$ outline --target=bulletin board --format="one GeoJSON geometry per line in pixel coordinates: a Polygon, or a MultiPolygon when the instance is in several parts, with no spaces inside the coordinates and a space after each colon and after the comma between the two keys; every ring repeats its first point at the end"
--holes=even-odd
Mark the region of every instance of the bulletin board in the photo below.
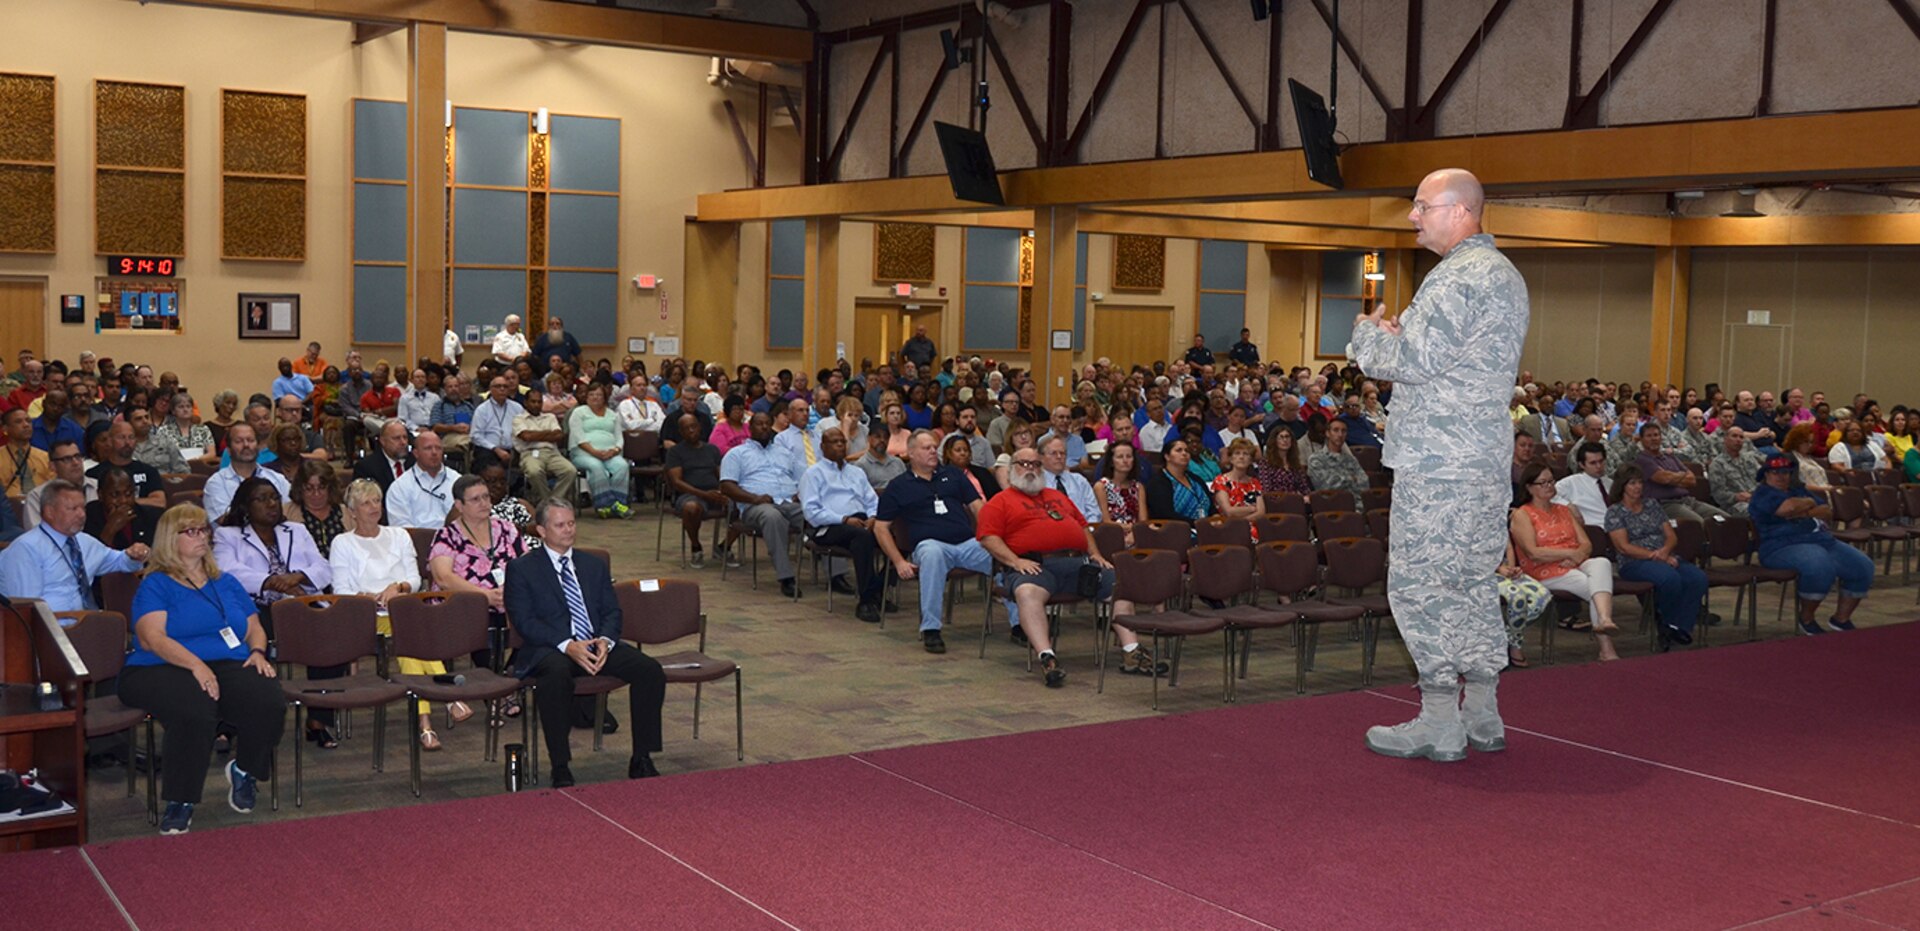
{"type": "Polygon", "coordinates": [[[183,305],[183,278],[139,278],[101,277],[96,279],[97,312],[96,331],[115,330],[162,332],[181,332],[181,309],[183,305]]]}

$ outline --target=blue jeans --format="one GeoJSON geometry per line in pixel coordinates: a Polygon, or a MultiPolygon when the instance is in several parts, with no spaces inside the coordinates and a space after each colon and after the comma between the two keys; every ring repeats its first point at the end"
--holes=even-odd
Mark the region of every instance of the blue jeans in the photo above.
{"type": "Polygon", "coordinates": [[[1793,570],[1798,573],[1797,590],[1799,599],[1818,603],[1823,600],[1838,579],[1843,597],[1864,598],[1869,589],[1876,570],[1872,559],[1853,547],[1828,538],[1823,543],[1805,543],[1779,547],[1760,559],[1761,564],[1769,568],[1793,570]]]}
{"type": "Polygon", "coordinates": [[[930,539],[918,543],[909,558],[915,565],[918,578],[921,618],[920,630],[938,630],[942,627],[945,590],[948,572],[953,569],[965,569],[984,574],[992,570],[992,558],[976,540],[970,539],[956,545],[930,539]]]}
{"type": "Polygon", "coordinates": [[[1692,632],[1708,586],[1704,572],[1697,566],[1683,561],[1676,566],[1653,560],[1626,559],[1621,562],[1620,576],[1633,581],[1653,583],[1656,587],[1655,598],[1660,623],[1688,634],[1692,632]]]}

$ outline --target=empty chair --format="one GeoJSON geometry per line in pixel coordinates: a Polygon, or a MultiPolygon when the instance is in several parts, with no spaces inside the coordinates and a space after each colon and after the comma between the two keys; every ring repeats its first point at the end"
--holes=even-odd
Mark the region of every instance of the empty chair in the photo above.
{"type": "Polygon", "coordinates": [[[1194,543],[1199,546],[1222,545],[1235,545],[1247,547],[1252,545],[1252,525],[1247,519],[1215,516],[1203,520],[1194,525],[1196,538],[1194,543]]]}
{"type": "Polygon", "coordinates": [[[1278,514],[1270,513],[1259,518],[1254,522],[1258,532],[1258,538],[1261,543],[1283,540],[1310,542],[1312,538],[1309,522],[1305,515],[1290,513],[1278,514]]]}
{"type": "Polygon", "coordinates": [[[1358,502],[1352,493],[1344,489],[1320,489],[1307,496],[1308,511],[1316,515],[1324,511],[1356,512],[1358,508],[1358,502]]]}
{"type": "Polygon", "coordinates": [[[1295,514],[1305,517],[1309,512],[1307,500],[1304,496],[1290,492],[1283,492],[1277,494],[1269,493],[1264,496],[1267,515],[1282,514],[1295,514]]]}
{"type": "Polygon", "coordinates": [[[1369,488],[1361,494],[1360,503],[1365,511],[1371,511],[1375,509],[1385,509],[1391,507],[1391,490],[1383,488],[1369,488]]]}
{"type": "Polygon", "coordinates": [[[649,487],[656,490],[665,470],[660,460],[661,442],[659,434],[654,431],[640,431],[623,434],[623,455],[630,464],[630,493],[635,501],[641,500],[649,487]]]}
{"type": "Polygon", "coordinates": [[[1155,549],[1173,551],[1184,564],[1185,553],[1193,544],[1193,527],[1184,521],[1172,520],[1152,520],[1136,523],[1134,530],[1134,547],[1140,549],[1155,549]]]}
{"type": "Polygon", "coordinates": [[[1226,627],[1227,662],[1229,667],[1226,700],[1230,702],[1237,699],[1237,681],[1232,670],[1237,656],[1243,678],[1245,668],[1245,650],[1250,648],[1252,631],[1263,629],[1273,629],[1290,625],[1300,616],[1290,605],[1259,606],[1253,603],[1258,591],[1255,582],[1253,553],[1248,547],[1239,545],[1205,545],[1189,551],[1194,593],[1199,598],[1226,603],[1226,607],[1203,614],[1221,619],[1226,627]],[[1243,597],[1247,599],[1246,603],[1234,604],[1243,597]]]}
{"type": "Polygon", "coordinates": [[[1386,582],[1386,543],[1366,537],[1322,539],[1321,544],[1326,564],[1325,587],[1345,589],[1349,593],[1341,597],[1322,596],[1328,603],[1362,608],[1365,612],[1362,621],[1364,642],[1362,684],[1371,684],[1381,625],[1392,622],[1393,612],[1386,594],[1367,594],[1364,589],[1386,582]]]}
{"type": "Polygon", "coordinates": [[[1896,487],[1875,483],[1865,489],[1868,517],[1871,523],[1867,529],[1880,541],[1887,543],[1883,573],[1890,575],[1895,543],[1900,545],[1903,561],[1903,585],[1910,576],[1914,537],[1920,534],[1920,529],[1910,524],[1903,525],[1894,523],[1903,517],[1900,493],[1896,487]]]}
{"type": "Polygon", "coordinates": [[[1796,573],[1790,570],[1768,568],[1755,563],[1754,532],[1750,521],[1745,517],[1731,516],[1723,520],[1707,521],[1708,557],[1704,565],[1709,589],[1709,599],[1714,588],[1734,587],[1737,593],[1733,616],[1737,623],[1743,602],[1749,612],[1749,640],[1757,639],[1757,611],[1758,585],[1763,582],[1782,584],[1780,614],[1784,615],[1786,584],[1795,581],[1796,573]],[[1715,565],[1714,560],[1720,560],[1723,564],[1715,565]]]}
{"type": "Polygon", "coordinates": [[[1364,515],[1349,511],[1316,511],[1313,517],[1316,539],[1327,540],[1348,537],[1369,537],[1369,523],[1364,515]]]}
{"type": "MultiPolygon", "coordinates": [[[[1217,615],[1197,615],[1178,610],[1149,611],[1150,606],[1165,606],[1185,596],[1180,557],[1167,550],[1133,549],[1114,555],[1111,559],[1115,567],[1114,600],[1134,602],[1137,613],[1126,617],[1126,626],[1141,636],[1152,636],[1154,658],[1163,657],[1162,641],[1171,639],[1174,643],[1168,685],[1176,687],[1180,654],[1185,638],[1223,631],[1226,621],[1217,615]]],[[[1227,699],[1230,688],[1230,646],[1223,644],[1223,703],[1227,699]]],[[[1157,709],[1159,675],[1152,675],[1153,708],[1157,709]]],[[[1102,662],[1099,691],[1103,691],[1105,666],[1102,662]]],[[[1104,628],[1101,637],[1103,646],[1107,636],[1104,628]]]]}
{"type": "MultiPolygon", "coordinates": [[[[1286,601],[1283,607],[1294,614],[1294,642],[1296,650],[1296,693],[1304,693],[1305,673],[1310,669],[1317,644],[1319,626],[1326,622],[1359,622],[1367,613],[1365,607],[1308,600],[1307,595],[1319,585],[1321,568],[1318,549],[1312,543],[1292,541],[1267,541],[1256,548],[1260,589],[1286,601]]],[[[1247,649],[1240,650],[1240,678],[1246,677],[1247,649]]]]}
{"type": "MultiPolygon", "coordinates": [[[[371,597],[319,595],[280,600],[271,606],[278,662],[320,667],[347,665],[378,653],[377,606],[371,597]]],[[[386,706],[404,698],[408,689],[369,672],[333,679],[280,679],[282,689],[295,711],[293,734],[305,735],[304,715],[309,707],[339,711],[371,707],[375,712],[373,770],[382,771],[386,706]]],[[[294,739],[295,805],[303,805],[303,739],[294,739]]],[[[273,781],[276,807],[278,780],[273,781]]]]}
{"type": "MultiPolygon", "coordinates": [[[[118,677],[126,659],[129,628],[125,615],[112,611],[87,611],[61,617],[65,633],[89,673],[88,685],[95,688],[111,683],[118,677]]],[[[152,720],[144,710],[126,706],[117,695],[88,697],[85,706],[85,731],[89,740],[121,733],[126,735],[124,750],[127,773],[127,794],[130,798],[135,792],[135,726],[152,720]]],[[[147,737],[149,759],[153,754],[153,733],[149,722],[147,737]]],[[[151,799],[153,776],[149,773],[151,799]]]]}
{"type": "Polygon", "coordinates": [[[1383,542],[1390,542],[1390,511],[1385,508],[1378,508],[1367,511],[1366,516],[1368,535],[1383,542]]]}
{"type": "Polygon", "coordinates": [[[704,684],[731,677],[734,681],[736,713],[736,760],[744,760],[744,721],[742,671],[736,662],[706,655],[707,617],[701,610],[699,585],[694,581],[661,578],[656,591],[645,591],[637,580],[615,584],[615,591],[622,610],[622,638],[641,646],[657,646],[697,636],[696,648],[657,656],[668,683],[695,684],[693,737],[699,739],[701,699],[704,684]]]}
{"type": "MultiPolygon", "coordinates": [[[[393,597],[388,604],[392,629],[392,652],[397,656],[447,663],[450,669],[454,661],[491,647],[487,597],[476,592],[429,592],[393,597]]],[[[524,690],[522,681],[477,667],[459,674],[463,680],[457,684],[432,675],[393,676],[393,683],[404,686],[413,699],[429,702],[464,702],[476,704],[499,700],[524,690]]],[[[409,743],[411,790],[417,798],[421,790],[420,741],[412,739],[409,743]]],[[[487,727],[484,760],[496,759],[499,730],[487,727]]],[[[535,715],[522,714],[522,742],[531,743],[530,724],[535,715]]]]}

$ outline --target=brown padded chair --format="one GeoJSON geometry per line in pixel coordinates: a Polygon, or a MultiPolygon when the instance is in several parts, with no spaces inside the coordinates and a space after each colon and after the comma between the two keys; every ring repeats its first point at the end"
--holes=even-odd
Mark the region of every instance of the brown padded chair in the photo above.
{"type": "Polygon", "coordinates": [[[195,460],[188,463],[190,473],[198,475],[211,476],[221,468],[217,460],[213,462],[204,462],[195,460]]]}
{"type": "Polygon", "coordinates": [[[168,507],[177,506],[183,504],[190,504],[201,507],[205,493],[200,489],[187,489],[189,490],[167,491],[166,496],[168,507]]]}
{"type": "Polygon", "coordinates": [[[1369,488],[1361,496],[1361,502],[1363,509],[1367,512],[1377,509],[1385,509],[1391,506],[1391,489],[1369,488]]]}
{"type": "MultiPolygon", "coordinates": [[[[1367,613],[1365,608],[1354,605],[1328,603],[1309,599],[1307,593],[1319,586],[1321,569],[1319,551],[1313,544],[1299,541],[1264,542],[1255,550],[1259,571],[1258,582],[1261,590],[1287,600],[1282,607],[1296,615],[1293,629],[1296,652],[1296,694],[1304,694],[1305,675],[1311,668],[1317,646],[1319,626],[1326,623],[1351,623],[1360,621],[1367,613]]],[[[1242,651],[1240,677],[1246,676],[1246,654],[1242,651]]]]}
{"type": "Polygon", "coordinates": [[[640,431],[623,434],[623,455],[630,464],[630,493],[636,502],[642,500],[644,491],[649,487],[654,487],[657,497],[661,497],[659,484],[666,469],[660,460],[661,438],[657,431],[640,431]]]}
{"type": "MultiPolygon", "coordinates": [[[[112,611],[60,612],[66,635],[89,673],[88,684],[98,686],[116,679],[123,667],[128,648],[129,625],[125,615],[112,611]]],[[[135,726],[148,722],[149,759],[154,745],[150,716],[144,710],[126,706],[117,695],[94,697],[90,695],[86,701],[84,726],[88,740],[125,732],[126,741],[124,754],[127,772],[127,797],[133,797],[135,790],[135,726]]]]}
{"type": "Polygon", "coordinates": [[[1233,518],[1218,515],[1201,520],[1194,526],[1196,537],[1195,546],[1230,545],[1249,547],[1253,545],[1251,522],[1245,518],[1233,518]]]}
{"type": "Polygon", "coordinates": [[[1307,500],[1304,496],[1289,491],[1276,494],[1271,493],[1264,495],[1267,513],[1271,515],[1278,514],[1294,514],[1304,517],[1308,515],[1309,511],[1307,500]]]}
{"type": "Polygon", "coordinates": [[[1362,620],[1364,641],[1362,685],[1371,685],[1381,625],[1393,621],[1392,609],[1386,594],[1364,594],[1363,589],[1386,582],[1386,543],[1369,537],[1346,537],[1320,540],[1326,564],[1325,589],[1344,588],[1351,594],[1340,598],[1324,597],[1328,603],[1359,607],[1365,611],[1362,620]]]}
{"type": "Polygon", "coordinates": [[[744,760],[744,712],[741,667],[734,661],[706,655],[707,618],[701,609],[699,584],[690,580],[660,579],[658,592],[643,591],[638,580],[615,584],[615,592],[623,614],[622,637],[644,647],[670,643],[691,636],[699,637],[695,649],[654,656],[662,666],[668,684],[695,684],[693,739],[699,739],[701,699],[704,684],[733,677],[736,701],[736,760],[744,760]]]}
{"type": "Polygon", "coordinates": [[[1253,521],[1258,531],[1258,538],[1261,543],[1285,540],[1304,542],[1310,542],[1312,538],[1309,521],[1303,514],[1289,513],[1276,514],[1271,512],[1253,521]]]}
{"type": "Polygon", "coordinates": [[[1757,614],[1758,584],[1765,583],[1781,583],[1781,602],[1776,624],[1784,617],[1786,586],[1798,577],[1794,570],[1768,568],[1755,563],[1755,534],[1749,519],[1740,515],[1705,521],[1708,545],[1708,557],[1703,566],[1708,584],[1708,599],[1714,588],[1736,588],[1736,602],[1732,616],[1737,622],[1744,601],[1749,615],[1749,641],[1757,639],[1757,614]],[[1714,565],[1713,560],[1724,560],[1724,565],[1714,565]]]}
{"type": "Polygon", "coordinates": [[[202,474],[188,473],[183,474],[174,473],[163,476],[163,488],[169,493],[178,491],[203,490],[207,481],[210,476],[202,474]]]}
{"type": "Polygon", "coordinates": [[[1254,604],[1258,590],[1255,579],[1253,550],[1247,546],[1230,544],[1197,546],[1189,554],[1193,593],[1198,598],[1227,603],[1227,608],[1197,613],[1219,618],[1225,623],[1229,672],[1226,702],[1237,701],[1237,680],[1231,672],[1237,656],[1244,677],[1245,651],[1250,649],[1252,631],[1290,626],[1300,616],[1288,604],[1263,607],[1254,604]],[[1249,603],[1233,604],[1244,596],[1249,603]]]}
{"type": "Polygon", "coordinates": [[[1312,518],[1316,539],[1327,540],[1352,537],[1370,537],[1369,523],[1365,515],[1349,511],[1316,511],[1312,518]]]}
{"type": "Polygon", "coordinates": [[[132,602],[140,582],[140,574],[129,572],[104,573],[96,578],[100,593],[100,605],[103,610],[119,613],[125,618],[130,629],[133,622],[138,619],[132,617],[132,602]]]}
{"type": "MultiPolygon", "coordinates": [[[[448,663],[492,647],[487,597],[476,592],[428,592],[393,597],[388,603],[392,632],[392,655],[448,663]]],[[[410,698],[432,702],[487,703],[523,691],[522,681],[480,667],[463,671],[464,684],[440,683],[428,675],[394,675],[390,680],[406,688],[410,698]]],[[[416,739],[409,741],[411,789],[416,797],[421,796],[421,743],[416,739]]],[[[488,726],[483,759],[496,760],[499,730],[488,726]]],[[[534,715],[522,713],[522,740],[531,743],[530,722],[534,715]]]]}
{"type": "Polygon", "coordinates": [[[607,564],[611,575],[612,570],[612,555],[610,550],[602,548],[580,546],[576,548],[581,554],[593,556],[607,564]]]}
{"type": "Polygon", "coordinates": [[[1089,527],[1096,545],[1103,554],[1116,553],[1127,548],[1125,540],[1127,528],[1119,523],[1109,522],[1102,522],[1089,527]]]}
{"type": "Polygon", "coordinates": [[[431,585],[432,577],[428,567],[430,561],[429,555],[434,538],[437,534],[437,530],[421,528],[406,528],[414,546],[418,568],[421,578],[431,585]]]}
{"type": "Polygon", "coordinates": [[[1871,530],[1863,525],[1868,515],[1865,493],[1860,487],[1836,485],[1827,491],[1835,525],[1844,524],[1847,528],[1831,530],[1831,535],[1837,540],[1867,551],[1878,538],[1871,530]]]}
{"type": "MultiPolygon", "coordinates": [[[[980,657],[984,658],[986,645],[991,629],[991,617],[994,605],[1012,598],[1011,592],[1001,584],[999,574],[1006,568],[996,560],[989,581],[989,589],[985,601],[980,657]]],[[[1045,614],[1049,623],[1049,636],[1052,641],[1057,655],[1059,648],[1058,630],[1060,613],[1063,608],[1082,603],[1086,600],[1073,592],[1051,593],[1045,605],[1045,614]]],[[[1104,632],[1104,618],[1111,606],[1108,602],[1095,602],[1096,629],[1104,632]]],[[[1096,664],[1104,664],[1104,637],[1096,640],[1096,664]]],[[[1029,644],[1027,659],[1030,672],[1035,653],[1029,644]]],[[[1135,524],[1136,541],[1140,531],[1145,524],[1135,524]]],[[[950,594],[954,590],[950,580],[947,590],[950,594]]],[[[1010,628],[1015,618],[1009,617],[1010,628]]]]}
{"type": "Polygon", "coordinates": [[[1168,550],[1175,553],[1183,564],[1186,552],[1193,544],[1193,526],[1182,520],[1150,520],[1136,523],[1134,529],[1135,548],[1168,550]]]}
{"type": "Polygon", "coordinates": [[[1914,536],[1920,535],[1920,528],[1893,523],[1903,516],[1900,494],[1897,488],[1884,484],[1874,483],[1865,488],[1867,516],[1871,523],[1867,528],[1877,539],[1887,544],[1883,574],[1890,575],[1895,547],[1897,543],[1903,555],[1902,585],[1910,579],[1914,536]]]}
{"type": "MultiPolygon", "coordinates": [[[[378,654],[377,605],[371,597],[320,595],[283,599],[271,605],[278,663],[308,666],[340,666],[378,654]]],[[[368,672],[339,678],[322,680],[280,678],[284,695],[293,706],[295,805],[303,806],[303,753],[306,710],[311,707],[341,711],[368,707],[375,711],[373,770],[382,772],[386,707],[406,697],[407,688],[368,672]]],[[[274,806],[277,810],[277,779],[274,783],[274,806]]]]}
{"type": "Polygon", "coordinates": [[[1368,527],[1368,535],[1383,542],[1390,542],[1390,510],[1385,508],[1377,508],[1367,511],[1365,516],[1368,527]]]}
{"type": "Polygon", "coordinates": [[[1324,511],[1357,512],[1358,503],[1354,494],[1344,489],[1322,489],[1314,491],[1306,497],[1310,513],[1316,515],[1324,511]]]}
{"type": "MultiPolygon", "coordinates": [[[[1157,605],[1163,607],[1184,598],[1184,583],[1180,557],[1165,549],[1131,549],[1111,557],[1115,570],[1114,601],[1125,600],[1141,607],[1157,605]]],[[[1162,641],[1173,640],[1173,654],[1168,678],[1170,687],[1176,687],[1181,649],[1187,637],[1223,631],[1227,622],[1217,615],[1198,615],[1178,610],[1167,610],[1155,613],[1137,613],[1126,617],[1123,624],[1139,635],[1152,637],[1155,663],[1162,657],[1162,641]]],[[[1231,645],[1223,645],[1223,703],[1227,700],[1231,683],[1231,645]]],[[[1153,675],[1153,708],[1157,711],[1159,675],[1153,675]]],[[[1106,664],[1102,661],[1098,692],[1103,690],[1106,664]]],[[[1108,637],[1103,629],[1100,639],[1101,652],[1105,652],[1108,637]]]]}

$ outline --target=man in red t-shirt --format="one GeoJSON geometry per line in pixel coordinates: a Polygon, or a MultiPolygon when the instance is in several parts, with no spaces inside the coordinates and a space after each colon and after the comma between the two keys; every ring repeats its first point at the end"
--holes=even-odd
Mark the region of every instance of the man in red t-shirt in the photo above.
{"type": "MultiPolygon", "coordinates": [[[[1090,563],[1101,568],[1095,600],[1109,599],[1114,591],[1114,566],[1100,553],[1087,522],[1065,493],[1045,486],[1039,453],[1030,447],[1016,452],[1009,463],[1010,485],[982,507],[977,524],[977,539],[1001,567],[999,583],[1012,594],[1020,615],[1020,626],[1038,654],[1046,686],[1056,688],[1064,685],[1065,675],[1052,649],[1045,607],[1050,595],[1077,593],[1080,569],[1090,563]]],[[[1164,673],[1164,665],[1156,662],[1131,630],[1116,623],[1113,628],[1125,651],[1123,671],[1150,674],[1164,673]]],[[[1117,599],[1112,602],[1114,617],[1132,615],[1133,603],[1117,599]]]]}
{"type": "Polygon", "coordinates": [[[370,434],[378,434],[387,421],[395,417],[401,392],[397,386],[388,383],[388,375],[386,369],[376,368],[370,375],[371,389],[364,394],[360,400],[361,420],[370,434]]]}

